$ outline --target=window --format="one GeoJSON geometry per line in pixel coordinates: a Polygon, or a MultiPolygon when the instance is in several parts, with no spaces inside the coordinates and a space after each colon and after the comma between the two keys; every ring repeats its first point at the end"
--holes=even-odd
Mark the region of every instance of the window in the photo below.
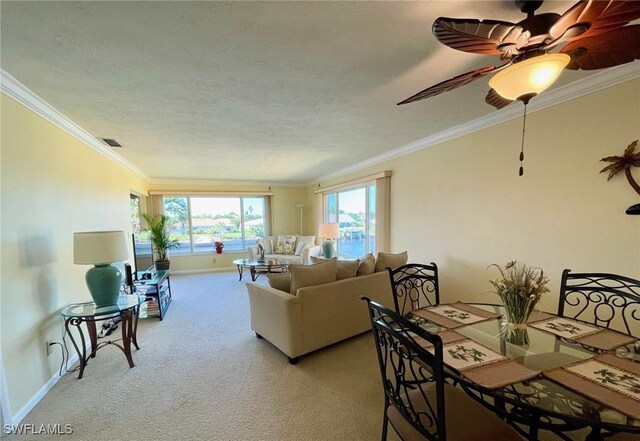
{"type": "Polygon", "coordinates": [[[141,229],[140,218],[140,200],[138,196],[130,193],[130,220],[132,228],[132,233],[140,233],[141,229]]]}
{"type": "Polygon", "coordinates": [[[367,253],[374,252],[375,248],[375,212],[376,186],[373,182],[356,188],[324,194],[324,221],[328,223],[339,223],[340,236],[337,240],[337,252],[346,257],[359,257],[367,253]]]}
{"type": "Polygon", "coordinates": [[[255,243],[257,239],[263,237],[265,233],[265,221],[264,217],[265,207],[264,197],[242,197],[164,196],[164,211],[172,220],[170,236],[180,242],[181,247],[172,253],[209,252],[214,252],[214,241],[223,241],[225,251],[240,251],[255,243]]]}

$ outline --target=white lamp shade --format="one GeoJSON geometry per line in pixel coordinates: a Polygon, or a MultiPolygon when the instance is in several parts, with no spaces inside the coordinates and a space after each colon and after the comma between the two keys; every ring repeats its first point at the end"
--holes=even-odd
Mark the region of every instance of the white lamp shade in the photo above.
{"type": "Polygon", "coordinates": [[[339,229],[339,225],[336,223],[328,223],[324,224],[320,224],[319,229],[318,236],[325,238],[335,238],[340,236],[339,229]]]}
{"type": "Polygon", "coordinates": [[[489,85],[501,96],[510,100],[515,100],[524,95],[531,94],[539,94],[545,90],[555,82],[569,62],[571,57],[566,54],[544,54],[514,64],[495,74],[489,81],[489,85]]]}
{"type": "Polygon", "coordinates": [[[115,262],[126,260],[129,258],[129,251],[124,231],[100,231],[96,232],[80,232],[74,233],[74,264],[109,264],[115,262]]]}

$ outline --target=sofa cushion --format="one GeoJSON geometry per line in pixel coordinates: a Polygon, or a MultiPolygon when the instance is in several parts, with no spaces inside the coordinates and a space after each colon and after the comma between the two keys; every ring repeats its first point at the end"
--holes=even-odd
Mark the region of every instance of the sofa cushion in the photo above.
{"type": "Polygon", "coordinates": [[[268,280],[269,286],[275,289],[289,293],[291,289],[291,273],[269,273],[266,275],[268,280]]]}
{"type": "Polygon", "coordinates": [[[290,293],[294,295],[297,293],[298,289],[307,286],[312,286],[335,281],[337,274],[337,263],[336,259],[332,259],[325,262],[311,265],[291,265],[289,268],[291,275],[291,289],[290,293]]]}
{"type": "Polygon", "coordinates": [[[360,259],[357,271],[358,276],[371,274],[375,272],[376,267],[376,263],[374,255],[370,253],[365,255],[360,259]]]}
{"type": "MultiPolygon", "coordinates": [[[[353,277],[356,277],[359,264],[360,261],[357,259],[352,260],[337,260],[337,275],[336,280],[341,280],[353,277]]],[[[326,262],[328,259],[312,256],[310,256],[310,259],[313,264],[318,263],[326,262]]]]}
{"type": "Polygon", "coordinates": [[[269,255],[265,254],[265,260],[271,259],[275,259],[288,262],[290,264],[296,265],[300,265],[304,263],[301,256],[290,255],[274,254],[269,255]]]}
{"type": "Polygon", "coordinates": [[[278,235],[274,253],[278,254],[293,255],[295,251],[296,237],[295,235],[278,235]]]}
{"type": "Polygon", "coordinates": [[[379,252],[377,257],[375,271],[378,272],[385,271],[387,266],[393,269],[406,264],[408,260],[408,254],[406,250],[405,252],[396,254],[387,253],[379,252]]]}
{"type": "Polygon", "coordinates": [[[357,272],[359,265],[359,260],[357,259],[355,260],[346,260],[337,262],[337,280],[341,280],[349,278],[356,277],[357,276],[357,272]]]}

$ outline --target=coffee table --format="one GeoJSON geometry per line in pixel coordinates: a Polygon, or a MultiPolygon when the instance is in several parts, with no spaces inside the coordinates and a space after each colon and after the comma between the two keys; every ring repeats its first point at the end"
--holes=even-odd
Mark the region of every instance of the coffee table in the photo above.
{"type": "Polygon", "coordinates": [[[237,267],[239,275],[239,281],[241,281],[243,277],[243,270],[247,267],[250,271],[252,281],[256,281],[259,275],[269,273],[279,273],[288,271],[289,262],[281,259],[252,259],[247,258],[243,259],[239,259],[232,261],[237,267]]]}

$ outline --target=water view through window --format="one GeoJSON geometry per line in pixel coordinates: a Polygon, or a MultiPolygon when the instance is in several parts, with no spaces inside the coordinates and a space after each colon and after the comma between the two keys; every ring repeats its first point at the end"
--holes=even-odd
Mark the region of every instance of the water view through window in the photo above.
{"type": "Polygon", "coordinates": [[[375,250],[375,196],[376,188],[373,183],[362,187],[343,191],[325,194],[324,198],[325,204],[325,223],[339,223],[340,237],[336,238],[338,255],[345,257],[359,257],[375,250]]]}
{"type": "Polygon", "coordinates": [[[179,249],[173,251],[173,253],[185,253],[214,252],[214,242],[219,241],[224,243],[224,251],[236,251],[243,250],[255,243],[257,239],[264,236],[264,197],[214,197],[194,196],[168,197],[164,197],[165,214],[172,219],[170,234],[172,238],[178,239],[181,245],[179,249]]]}

